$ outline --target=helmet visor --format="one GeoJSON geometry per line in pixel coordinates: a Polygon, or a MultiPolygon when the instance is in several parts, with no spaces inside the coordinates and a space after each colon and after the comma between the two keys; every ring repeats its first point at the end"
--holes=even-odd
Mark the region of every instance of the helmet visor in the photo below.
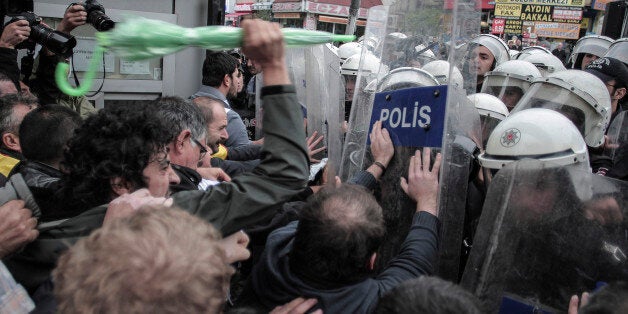
{"type": "Polygon", "coordinates": [[[605,57],[609,57],[617,59],[628,65],[628,41],[621,41],[611,46],[607,52],[606,53],[605,57]]]}
{"type": "Polygon", "coordinates": [[[562,87],[546,82],[539,82],[532,85],[530,89],[517,105],[513,112],[531,108],[544,108],[553,110],[559,112],[571,120],[585,138],[600,121],[601,117],[586,101],[574,93],[562,87]]]}
{"type": "Polygon", "coordinates": [[[599,57],[603,57],[609,47],[611,43],[607,40],[601,38],[593,37],[584,38],[577,42],[574,48],[573,53],[577,54],[582,53],[592,54],[599,57]]]}
{"type": "Polygon", "coordinates": [[[497,117],[489,115],[481,115],[480,118],[482,134],[482,141],[483,147],[486,147],[486,145],[490,135],[495,128],[495,127],[503,120],[497,117]]]}
{"type": "Polygon", "coordinates": [[[493,74],[491,75],[487,75],[484,80],[481,92],[484,93],[490,94],[500,99],[507,107],[509,111],[513,109],[518,102],[529,88],[531,84],[531,81],[522,79],[512,76],[498,75],[493,74]]]}
{"type": "Polygon", "coordinates": [[[388,91],[414,87],[429,86],[435,86],[439,84],[437,80],[432,75],[425,71],[414,68],[398,68],[386,75],[378,85],[378,91],[388,91]]]}

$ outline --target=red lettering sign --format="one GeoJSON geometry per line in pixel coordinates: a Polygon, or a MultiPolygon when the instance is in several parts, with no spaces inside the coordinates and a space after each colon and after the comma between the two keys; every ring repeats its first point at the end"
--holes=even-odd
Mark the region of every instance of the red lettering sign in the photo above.
{"type": "Polygon", "coordinates": [[[502,34],[504,33],[505,23],[505,19],[493,19],[492,27],[492,31],[490,31],[494,34],[502,34]]]}

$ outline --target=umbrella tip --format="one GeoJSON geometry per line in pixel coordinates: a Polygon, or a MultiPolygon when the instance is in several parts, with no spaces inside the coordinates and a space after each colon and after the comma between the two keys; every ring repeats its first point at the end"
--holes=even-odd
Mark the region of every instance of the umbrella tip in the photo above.
{"type": "Polygon", "coordinates": [[[334,34],[332,37],[334,42],[350,42],[355,40],[357,36],[353,35],[342,35],[334,34]]]}

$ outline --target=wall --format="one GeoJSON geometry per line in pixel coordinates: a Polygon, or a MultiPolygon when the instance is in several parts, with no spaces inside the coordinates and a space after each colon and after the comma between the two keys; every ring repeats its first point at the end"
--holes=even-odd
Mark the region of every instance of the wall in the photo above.
{"type": "MultiPolygon", "coordinates": [[[[128,10],[172,14],[177,14],[177,24],[186,27],[192,27],[205,26],[207,18],[207,0],[131,0],[97,0],[107,9],[128,10]]],[[[174,55],[176,59],[175,68],[175,94],[186,98],[198,90],[201,80],[201,73],[204,51],[197,48],[188,48],[174,55]]],[[[34,0],[35,3],[43,3],[68,5],[72,2],[78,2],[78,0],[34,0]]]]}

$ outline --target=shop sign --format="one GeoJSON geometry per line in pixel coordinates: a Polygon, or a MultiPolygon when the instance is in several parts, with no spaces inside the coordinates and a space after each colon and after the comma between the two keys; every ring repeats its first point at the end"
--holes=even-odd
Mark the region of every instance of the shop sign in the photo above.
{"type": "Polygon", "coordinates": [[[272,11],[275,12],[300,12],[304,11],[302,9],[301,2],[289,2],[287,3],[273,3],[272,7],[272,11]]]}
{"type": "Polygon", "coordinates": [[[607,4],[614,1],[615,0],[595,0],[592,6],[593,9],[596,10],[605,11],[606,9],[607,4]]]}
{"type": "Polygon", "coordinates": [[[535,31],[537,36],[542,37],[562,38],[569,39],[579,39],[580,26],[579,24],[561,23],[535,23],[535,31]]]}
{"type": "Polygon", "coordinates": [[[543,5],[558,6],[568,6],[583,7],[585,4],[585,0],[495,0],[496,4],[516,4],[514,3],[523,4],[543,5]]]}
{"type": "Polygon", "coordinates": [[[497,16],[505,18],[513,18],[518,19],[521,15],[521,5],[519,4],[497,4],[495,7],[495,11],[494,15],[497,16]]]}
{"type": "Polygon", "coordinates": [[[248,3],[246,4],[236,4],[234,7],[235,11],[237,12],[248,11],[248,12],[252,11],[252,3],[248,3]]]}
{"type": "MultiPolygon", "coordinates": [[[[344,6],[332,4],[311,2],[308,1],[306,5],[307,11],[313,13],[329,15],[333,15],[347,17],[349,16],[349,6],[344,6]]],[[[358,12],[358,18],[366,19],[367,17],[368,10],[364,8],[360,8],[358,12]]]]}
{"type": "Polygon", "coordinates": [[[503,34],[504,32],[506,19],[493,19],[492,26],[492,31],[490,31],[494,34],[503,34]]]}
{"type": "Polygon", "coordinates": [[[544,5],[514,4],[497,4],[495,10],[495,18],[516,19],[523,21],[546,22],[572,23],[576,24],[580,24],[583,13],[581,8],[567,7],[557,7],[544,5]]]}

